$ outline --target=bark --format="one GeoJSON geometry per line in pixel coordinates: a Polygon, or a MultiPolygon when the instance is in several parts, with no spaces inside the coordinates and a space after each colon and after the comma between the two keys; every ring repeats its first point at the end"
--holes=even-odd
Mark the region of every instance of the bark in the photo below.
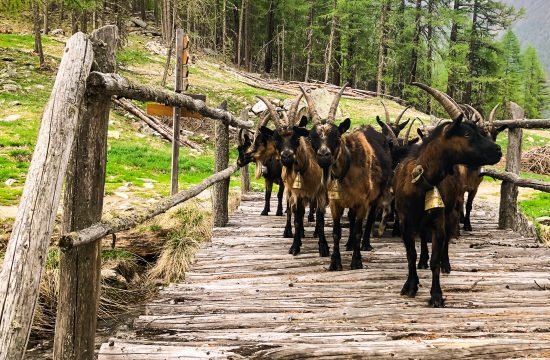
{"type": "Polygon", "coordinates": [[[145,21],[146,19],[146,0],[140,0],[140,1],[141,19],[145,21]]]}
{"type": "MultiPolygon", "coordinates": [[[[428,0],[428,14],[429,20],[427,26],[426,42],[428,47],[427,62],[426,83],[431,85],[432,81],[433,47],[434,49],[433,40],[433,23],[432,19],[434,15],[435,17],[434,10],[435,12],[434,4],[434,0],[428,0]]],[[[428,95],[426,106],[426,113],[431,114],[432,97],[428,95]]]]}
{"type": "Polygon", "coordinates": [[[81,31],[84,33],[88,33],[88,19],[89,15],[88,11],[84,10],[81,15],[81,31]]]}
{"type": "Polygon", "coordinates": [[[328,82],[332,62],[332,58],[334,39],[335,35],[336,23],[336,18],[337,0],[334,0],[333,9],[334,12],[332,16],[330,33],[327,48],[327,53],[325,63],[325,71],[324,82],[328,82]]]}
{"type": "Polygon", "coordinates": [[[226,60],[227,52],[226,54],[227,46],[227,23],[226,18],[227,20],[227,13],[226,15],[227,9],[227,0],[223,0],[222,13],[222,52],[224,61],[226,60]]]}
{"type": "MultiPolygon", "coordinates": [[[[212,205],[213,223],[215,227],[225,227],[228,221],[228,207],[229,185],[229,179],[228,179],[215,183],[212,194],[212,205]]],[[[228,167],[229,159],[229,130],[228,125],[221,122],[216,122],[215,127],[215,167],[214,172],[219,172],[228,167]]],[[[223,110],[227,111],[227,102],[224,101],[220,107],[223,110]]]]}
{"type": "Polygon", "coordinates": [[[76,10],[72,10],[71,13],[71,26],[72,34],[76,34],[79,30],[78,17],[78,11],[76,10]]]}
{"type": "Polygon", "coordinates": [[[378,97],[383,93],[382,87],[383,83],[383,79],[385,64],[385,58],[386,36],[387,16],[389,4],[388,5],[385,0],[382,4],[379,26],[379,32],[378,36],[379,40],[378,54],[377,77],[377,87],[376,91],[378,97]]]}
{"type": "Polygon", "coordinates": [[[38,0],[34,0],[33,5],[33,11],[34,33],[34,51],[39,57],[39,64],[41,68],[45,67],[45,62],[41,38],[40,20],[39,9],[39,5],[38,0]]]}
{"type": "Polygon", "coordinates": [[[474,0],[473,11],[472,25],[471,29],[469,47],[468,62],[468,76],[471,77],[467,80],[465,90],[464,97],[462,100],[463,103],[470,104],[472,100],[472,95],[473,87],[472,78],[475,73],[475,63],[477,55],[477,27],[479,4],[479,0],[474,0]]]}
{"type": "MultiPolygon", "coordinates": [[[[173,131],[172,152],[171,175],[171,195],[175,195],[178,191],[179,161],[179,143],[180,129],[181,109],[178,107],[174,107],[173,114],[173,131]]],[[[177,29],[176,34],[176,62],[174,78],[175,78],[174,89],[176,93],[181,93],[183,86],[183,61],[184,39],[184,31],[181,29],[177,29]]]]}
{"type": "Polygon", "coordinates": [[[86,80],[92,64],[93,56],[91,44],[84,34],[80,33],[73,36],[68,40],[51,95],[43,113],[37,141],[13,228],[4,259],[2,271],[0,277],[0,360],[11,359],[22,359],[24,355],[40,288],[40,280],[47,256],[47,251],[59,203],[62,186],[76,129],[79,111],[86,87],[86,80]]]}
{"type": "Polygon", "coordinates": [[[309,78],[311,58],[312,51],[313,45],[313,31],[314,9],[314,2],[311,2],[308,20],[307,38],[306,45],[306,66],[305,77],[304,82],[308,82],[309,78]]]}
{"type": "Polygon", "coordinates": [[[154,13],[155,25],[158,26],[159,24],[159,3],[158,5],[159,0],[154,0],[154,13]]]}
{"type": "MultiPolygon", "coordinates": [[[[81,109],[71,156],[66,177],[62,232],[67,233],[88,227],[100,220],[102,215],[105,179],[107,144],[107,134],[110,106],[110,97],[103,94],[87,94],[81,109]]],[[[98,304],[100,295],[101,265],[101,243],[97,241],[61,254],[59,269],[61,274],[60,279],[54,345],[54,358],[62,360],[94,360],[94,351],[98,304]]],[[[94,53],[94,70],[111,72],[116,70],[115,53],[117,45],[117,27],[107,26],[92,33],[91,37],[94,53]]]]}
{"type": "Polygon", "coordinates": [[[518,120],[498,120],[493,123],[495,127],[505,126],[506,124],[507,128],[512,128],[545,129],[550,129],[550,119],[522,119],[518,120]]]}
{"type": "Polygon", "coordinates": [[[274,0],[269,0],[267,19],[267,24],[266,31],[267,29],[266,38],[266,44],[267,44],[265,57],[264,68],[265,73],[270,73],[272,69],[273,63],[273,50],[274,24],[274,11],[275,13],[274,4],[274,0]]]}
{"type": "Polygon", "coordinates": [[[221,171],[208,177],[198,184],[173,196],[167,198],[148,208],[124,217],[118,217],[108,221],[104,221],[95,224],[85,229],[62,236],[59,241],[58,245],[63,251],[93,242],[107,235],[130,229],[156,216],[161,214],[178,205],[196,196],[217,182],[229,179],[234,172],[238,170],[238,165],[235,163],[221,171]]]}
{"type": "Polygon", "coordinates": [[[245,11],[245,23],[244,28],[245,26],[244,32],[245,36],[244,37],[244,50],[245,66],[247,71],[251,71],[251,51],[252,35],[250,30],[251,28],[250,14],[251,12],[251,2],[247,1],[247,5],[245,11]]]}
{"type": "Polygon", "coordinates": [[[286,33],[285,32],[285,24],[283,21],[282,32],[281,51],[281,60],[280,58],[281,68],[280,79],[283,80],[284,80],[284,74],[285,66],[284,68],[285,62],[285,37],[286,33]]]}
{"type": "Polygon", "coordinates": [[[219,109],[208,107],[202,100],[196,100],[189,96],[183,94],[179,94],[157,87],[147,86],[131,82],[125,78],[117,74],[108,74],[96,72],[92,72],[88,78],[88,85],[95,88],[95,91],[104,92],[109,95],[117,95],[131,99],[143,101],[152,101],[161,103],[172,106],[184,108],[190,111],[195,111],[207,118],[220,120],[229,124],[235,127],[251,129],[254,124],[250,121],[243,121],[237,118],[229,112],[219,109]]]}
{"type": "Polygon", "coordinates": [[[43,27],[44,29],[44,33],[46,36],[49,32],[49,2],[50,1],[46,0],[44,2],[44,16],[43,14],[44,23],[43,27]]]}
{"type": "Polygon", "coordinates": [[[245,8],[247,0],[242,0],[241,5],[241,7],[239,15],[238,34],[237,41],[237,64],[240,69],[242,58],[241,59],[242,40],[243,36],[244,14],[245,8]]]}
{"type": "Polygon", "coordinates": [[[490,177],[508,182],[520,187],[525,187],[530,188],[541,191],[550,193],[550,183],[543,182],[538,180],[526,179],[520,178],[517,174],[510,172],[506,171],[502,172],[490,169],[487,169],[483,171],[481,175],[489,176],[490,177]]]}
{"type": "Polygon", "coordinates": [[[411,82],[415,82],[417,79],[418,50],[421,33],[421,10],[422,0],[416,0],[416,5],[415,26],[415,31],[413,39],[413,45],[411,59],[411,68],[410,75],[411,82]]]}
{"type": "MultiPolygon", "coordinates": [[[[458,39],[458,22],[454,19],[451,27],[451,31],[450,35],[449,44],[450,51],[449,56],[452,61],[456,56],[456,52],[454,49],[458,39]]],[[[456,93],[457,81],[458,81],[456,72],[453,67],[449,67],[449,71],[447,89],[447,93],[450,97],[454,98],[456,93]]],[[[462,0],[454,0],[454,14],[456,17],[461,6],[460,1],[462,0]]]]}

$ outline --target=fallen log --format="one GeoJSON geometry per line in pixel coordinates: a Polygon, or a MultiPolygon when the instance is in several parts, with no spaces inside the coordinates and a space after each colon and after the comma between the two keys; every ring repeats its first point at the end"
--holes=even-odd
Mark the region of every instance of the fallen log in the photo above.
{"type": "MultiPolygon", "coordinates": [[[[123,98],[115,99],[117,98],[112,98],[113,103],[114,103],[130,113],[136,116],[154,130],[159,133],[162,137],[171,142],[173,141],[173,134],[172,130],[160,122],[151,117],[144,113],[141,109],[134,105],[128,100],[123,98]]],[[[194,142],[184,138],[179,137],[180,146],[187,146],[201,153],[204,151],[200,146],[194,142]]]]}
{"type": "Polygon", "coordinates": [[[519,119],[515,120],[498,120],[494,121],[494,127],[506,126],[511,129],[512,128],[538,129],[550,129],[550,119],[519,119]]]}
{"type": "Polygon", "coordinates": [[[485,169],[480,176],[488,176],[497,179],[509,182],[520,187],[525,187],[534,189],[545,192],[550,192],[550,183],[543,182],[538,180],[524,179],[513,173],[504,171],[505,172],[501,172],[490,169],[485,169]]]}
{"type": "Polygon", "coordinates": [[[133,17],[129,19],[131,20],[130,21],[136,25],[142,28],[146,28],[147,27],[147,23],[139,18],[133,17]]]}
{"type": "Polygon", "coordinates": [[[107,235],[130,229],[156,216],[165,212],[173,207],[198,195],[207,188],[220,181],[228,179],[239,168],[235,162],[224,170],[212,175],[196,185],[161,201],[157,204],[139,212],[126,216],[107,221],[102,221],[82,230],[63,235],[59,240],[58,245],[63,251],[65,251],[74,247],[89,243],[101,238],[107,235]]]}
{"type": "Polygon", "coordinates": [[[241,128],[252,129],[254,125],[251,121],[243,121],[232,114],[228,111],[209,107],[202,100],[196,100],[189,96],[182,94],[172,92],[158,87],[146,86],[133,82],[117,74],[95,72],[91,72],[88,78],[88,86],[96,91],[103,92],[109,95],[116,95],[132,99],[143,101],[155,101],[166,105],[183,108],[187,110],[197,112],[207,118],[220,120],[229,125],[241,128]]]}

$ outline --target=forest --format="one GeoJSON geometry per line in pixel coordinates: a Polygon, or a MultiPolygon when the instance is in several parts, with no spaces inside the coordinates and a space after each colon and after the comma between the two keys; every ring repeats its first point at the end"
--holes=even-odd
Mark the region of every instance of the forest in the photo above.
{"type": "MultiPolygon", "coordinates": [[[[525,108],[529,118],[539,118],[544,108],[546,94],[545,87],[546,78],[535,48],[530,45],[522,50],[518,38],[509,28],[525,13],[499,0],[325,0],[318,1],[300,0],[156,0],[108,1],[87,0],[43,1],[3,0],[4,10],[19,13],[32,10],[36,38],[63,24],[69,24],[72,32],[80,31],[87,32],[104,24],[115,23],[124,32],[129,18],[138,13],[142,19],[152,18],[158,26],[159,34],[167,45],[172,41],[175,27],[181,27],[188,32],[196,50],[205,50],[243,69],[286,80],[319,81],[339,85],[347,81],[354,87],[403,98],[428,113],[432,112],[430,98],[408,84],[419,81],[444,90],[459,102],[471,104],[487,113],[495,104],[513,100],[525,108]]],[[[34,50],[40,51],[38,40],[34,50]]]]}

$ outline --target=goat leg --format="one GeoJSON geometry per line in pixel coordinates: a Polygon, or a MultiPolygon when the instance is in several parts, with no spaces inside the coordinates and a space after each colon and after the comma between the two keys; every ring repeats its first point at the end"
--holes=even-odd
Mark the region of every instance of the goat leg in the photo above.
{"type": "Polygon", "coordinates": [[[296,208],[294,220],[294,227],[295,227],[293,244],[289,250],[289,254],[294,256],[299,255],[302,242],[301,242],[303,227],[303,223],[305,211],[303,201],[298,200],[295,208],[296,208]]]}
{"type": "Polygon", "coordinates": [[[310,209],[308,217],[308,222],[313,222],[315,221],[315,217],[314,214],[316,211],[316,204],[313,200],[310,204],[310,209]]]}
{"type": "Polygon", "coordinates": [[[330,254],[330,250],[325,236],[324,229],[324,211],[319,206],[316,211],[316,227],[318,235],[319,255],[322,257],[328,257],[330,254]]]}
{"type": "Polygon", "coordinates": [[[445,233],[445,228],[444,224],[437,224],[432,234],[432,256],[430,262],[430,268],[432,272],[432,284],[430,294],[431,294],[430,305],[434,307],[444,307],[444,301],[440,284],[440,272],[442,256],[444,251],[446,238],[445,233]]]}
{"type": "Polygon", "coordinates": [[[420,235],[421,243],[421,251],[418,263],[418,269],[428,269],[429,267],[429,255],[428,242],[428,238],[431,237],[431,233],[430,229],[426,228],[425,228],[421,231],[420,235]]]}
{"type": "Polygon", "coordinates": [[[349,233],[348,240],[346,244],[346,251],[352,251],[353,249],[353,244],[355,239],[354,234],[355,225],[356,219],[356,215],[354,210],[350,208],[348,211],[349,229],[349,233]]]}
{"type": "Polygon", "coordinates": [[[468,198],[466,204],[466,210],[463,229],[466,231],[472,231],[471,223],[470,220],[470,216],[473,205],[473,201],[476,195],[477,191],[478,190],[474,191],[469,191],[468,194],[468,198]]]}
{"type": "Polygon", "coordinates": [[[272,181],[266,179],[265,184],[266,189],[265,192],[265,203],[263,211],[261,213],[262,216],[267,216],[270,211],[270,200],[272,191],[273,183],[272,181]]]}
{"type": "Polygon", "coordinates": [[[341,220],[343,209],[336,206],[331,206],[331,210],[333,219],[333,252],[331,256],[331,262],[329,270],[334,271],[339,271],[343,270],[341,262],[341,258],[339,246],[340,241],[342,232],[341,220]]]}
{"type": "Polygon", "coordinates": [[[293,238],[292,227],[292,207],[287,198],[287,216],[286,223],[283,235],[284,238],[293,238]]]}
{"type": "Polygon", "coordinates": [[[363,267],[361,255],[361,241],[363,224],[365,217],[364,211],[359,211],[357,215],[354,228],[354,238],[352,259],[351,266],[351,270],[362,269],[363,267]]]}
{"type": "MultiPolygon", "coordinates": [[[[376,215],[376,205],[372,205],[369,212],[368,212],[366,225],[365,228],[363,235],[362,245],[361,246],[361,250],[366,251],[370,251],[374,250],[370,243],[370,238],[373,226],[374,226],[376,215]]],[[[359,232],[360,234],[362,229],[360,229],[359,232]]]]}
{"type": "Polygon", "coordinates": [[[284,184],[281,180],[280,182],[279,189],[277,194],[278,202],[276,214],[276,216],[282,216],[283,214],[282,209],[282,205],[284,190],[285,189],[284,184]]]}
{"type": "Polygon", "coordinates": [[[392,237],[398,237],[402,236],[401,229],[400,221],[399,217],[397,213],[394,213],[394,220],[392,232],[392,237]]]}
{"type": "Polygon", "coordinates": [[[403,241],[406,248],[407,257],[408,263],[408,277],[401,291],[401,295],[405,295],[410,297],[414,297],[418,290],[419,280],[416,268],[417,253],[416,252],[414,235],[410,226],[411,225],[407,225],[407,221],[408,220],[404,219],[404,223],[401,230],[403,234],[403,241]]]}

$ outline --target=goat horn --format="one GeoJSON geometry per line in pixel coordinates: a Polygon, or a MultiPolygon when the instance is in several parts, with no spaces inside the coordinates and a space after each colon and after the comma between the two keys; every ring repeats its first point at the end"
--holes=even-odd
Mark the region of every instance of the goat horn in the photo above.
{"type": "Polygon", "coordinates": [[[480,122],[483,124],[484,123],[484,119],[482,116],[473,106],[466,104],[465,106],[477,117],[477,121],[474,120],[475,123],[480,122]]]}
{"type": "Polygon", "coordinates": [[[423,127],[425,127],[425,125],[421,119],[417,117],[416,116],[410,124],[407,130],[405,135],[405,139],[404,144],[407,145],[409,140],[410,132],[414,123],[414,122],[418,120],[421,124],[422,122],[423,127]]]}
{"type": "Polygon", "coordinates": [[[333,100],[328,114],[327,121],[332,122],[334,122],[339,102],[343,93],[345,89],[349,84],[350,83],[346,82],[339,91],[333,100]]]}
{"type": "Polygon", "coordinates": [[[395,145],[399,145],[398,140],[393,131],[389,125],[389,124],[380,121],[380,122],[386,130],[388,134],[391,138],[391,140],[394,144],[395,145]]]}
{"type": "Polygon", "coordinates": [[[261,100],[267,107],[269,111],[269,114],[275,124],[276,128],[280,128],[282,127],[277,111],[271,102],[264,97],[262,96],[257,96],[257,98],[261,100]]]}
{"type": "Polygon", "coordinates": [[[284,120],[287,126],[291,126],[290,121],[289,123],[289,118],[286,112],[286,110],[285,112],[283,108],[282,115],[284,120]]]}
{"type": "Polygon", "coordinates": [[[408,106],[400,113],[396,119],[395,124],[395,125],[399,125],[399,123],[401,119],[407,110],[413,106],[408,105],[410,106],[408,106]]]}
{"type": "Polygon", "coordinates": [[[459,118],[463,113],[457,103],[450,97],[440,91],[421,83],[413,82],[412,85],[419,87],[430,94],[433,97],[441,104],[448,114],[453,120],[459,118]]]}
{"type": "Polygon", "coordinates": [[[296,117],[300,102],[303,96],[304,95],[300,92],[296,97],[292,103],[290,108],[288,112],[288,118],[289,118],[291,122],[292,123],[288,125],[295,125],[297,121],[296,117]]]}
{"type": "Polygon", "coordinates": [[[269,121],[269,112],[265,114],[264,114],[258,122],[255,129],[254,135],[254,139],[257,137],[260,131],[260,128],[267,125],[269,121]]]}
{"type": "Polygon", "coordinates": [[[237,141],[238,141],[238,145],[242,145],[245,143],[241,140],[243,140],[243,137],[245,129],[243,128],[242,127],[239,131],[237,141]]]}
{"type": "Polygon", "coordinates": [[[496,103],[498,104],[491,110],[489,117],[489,123],[492,125],[496,118],[496,112],[498,108],[500,105],[500,103],[496,103]]]}
{"type": "Polygon", "coordinates": [[[386,123],[389,124],[391,124],[390,116],[386,106],[382,101],[380,101],[383,107],[384,107],[386,123]]]}
{"type": "Polygon", "coordinates": [[[299,85],[300,88],[305,98],[308,105],[308,111],[312,120],[314,125],[315,124],[320,123],[321,120],[319,115],[315,107],[315,104],[309,92],[307,92],[311,90],[307,90],[302,87],[302,85],[299,85]]]}

